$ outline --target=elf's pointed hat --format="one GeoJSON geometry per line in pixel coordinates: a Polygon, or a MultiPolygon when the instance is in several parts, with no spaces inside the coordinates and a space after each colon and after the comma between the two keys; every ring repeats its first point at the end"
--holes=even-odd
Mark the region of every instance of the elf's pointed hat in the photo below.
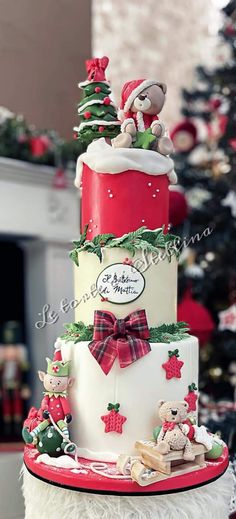
{"type": "Polygon", "coordinates": [[[165,95],[167,88],[165,84],[161,83],[156,80],[146,79],[136,79],[138,80],[133,80],[125,83],[122,89],[121,96],[120,108],[119,113],[119,119],[123,115],[129,111],[132,104],[136,97],[145,89],[153,85],[157,85],[161,87],[165,95]]]}
{"type": "Polygon", "coordinates": [[[47,358],[46,357],[47,365],[47,374],[58,377],[65,377],[69,376],[70,365],[70,361],[65,362],[61,361],[52,361],[51,359],[47,358]]]}

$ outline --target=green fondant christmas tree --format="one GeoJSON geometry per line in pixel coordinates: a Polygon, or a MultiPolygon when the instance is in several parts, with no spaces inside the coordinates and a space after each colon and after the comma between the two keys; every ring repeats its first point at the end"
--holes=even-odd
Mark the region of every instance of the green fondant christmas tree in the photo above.
{"type": "Polygon", "coordinates": [[[111,139],[115,137],[120,131],[120,123],[117,118],[117,111],[110,97],[111,90],[110,89],[109,83],[106,79],[105,72],[109,60],[105,57],[100,59],[98,58],[86,61],[86,67],[88,74],[88,79],[84,82],[79,84],[79,87],[84,91],[84,96],[78,106],[78,111],[80,118],[80,126],[74,129],[78,134],[78,138],[87,146],[94,140],[103,137],[111,139]]]}

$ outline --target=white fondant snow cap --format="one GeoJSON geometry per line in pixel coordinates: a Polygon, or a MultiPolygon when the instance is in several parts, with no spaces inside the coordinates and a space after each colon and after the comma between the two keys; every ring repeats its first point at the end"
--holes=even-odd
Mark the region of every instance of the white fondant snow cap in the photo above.
{"type": "Polygon", "coordinates": [[[104,138],[93,141],[88,147],[86,153],[80,155],[78,158],[76,171],[75,186],[79,188],[84,163],[91,169],[99,173],[115,174],[130,170],[136,170],[153,176],[158,175],[167,174],[171,184],[177,183],[177,177],[174,168],[174,164],[172,159],[154,151],[132,148],[114,148],[108,144],[104,138]]]}

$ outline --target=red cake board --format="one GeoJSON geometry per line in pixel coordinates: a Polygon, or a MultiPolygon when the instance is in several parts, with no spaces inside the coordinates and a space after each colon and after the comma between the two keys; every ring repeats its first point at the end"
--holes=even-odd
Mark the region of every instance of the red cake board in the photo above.
{"type": "MultiPolygon", "coordinates": [[[[130,480],[116,480],[96,474],[89,470],[87,474],[79,473],[74,473],[69,469],[59,468],[36,462],[36,460],[39,454],[37,450],[33,448],[26,447],[24,454],[24,462],[30,474],[43,481],[49,484],[75,491],[97,494],[133,496],[150,495],[157,495],[180,492],[200,487],[216,480],[225,472],[228,466],[228,449],[225,447],[221,457],[216,460],[211,460],[207,461],[207,466],[198,470],[166,479],[148,486],[142,487],[130,480]]],[[[91,461],[79,459],[82,464],[89,465],[91,461]]],[[[114,464],[107,464],[114,468],[114,464]]]]}

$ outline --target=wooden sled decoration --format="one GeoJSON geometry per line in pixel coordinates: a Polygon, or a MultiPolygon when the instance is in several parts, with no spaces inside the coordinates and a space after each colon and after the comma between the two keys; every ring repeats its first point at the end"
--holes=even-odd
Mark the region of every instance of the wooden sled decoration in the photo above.
{"type": "Polygon", "coordinates": [[[135,456],[131,456],[124,454],[120,454],[122,455],[119,455],[116,466],[117,470],[120,474],[127,475],[131,475],[131,471],[133,464],[139,460],[140,460],[140,457],[135,456]]]}
{"type": "Polygon", "coordinates": [[[202,444],[192,443],[193,450],[195,457],[194,461],[187,461],[183,460],[183,451],[176,451],[172,450],[167,454],[162,454],[157,451],[155,442],[151,441],[137,441],[135,446],[141,456],[141,460],[133,463],[131,467],[131,478],[140,485],[145,486],[172,477],[206,467],[205,458],[205,453],[207,450],[202,444]]]}

